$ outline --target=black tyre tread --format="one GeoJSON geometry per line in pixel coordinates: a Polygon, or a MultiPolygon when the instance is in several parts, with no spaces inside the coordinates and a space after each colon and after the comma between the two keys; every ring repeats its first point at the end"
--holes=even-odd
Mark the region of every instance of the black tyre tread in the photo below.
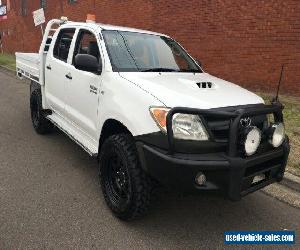
{"type": "MultiPolygon", "coordinates": [[[[109,199],[104,189],[104,183],[102,178],[100,178],[101,182],[102,190],[106,201],[108,205],[115,215],[121,219],[127,221],[139,218],[143,216],[148,210],[149,206],[151,202],[151,195],[153,188],[153,184],[152,180],[143,170],[140,165],[135,144],[133,139],[130,134],[117,134],[109,137],[104,143],[100,156],[100,163],[107,146],[108,148],[112,144],[119,145],[123,150],[127,157],[129,174],[130,175],[133,195],[133,200],[129,209],[124,213],[120,213],[116,212],[109,200],[109,199]]],[[[101,177],[101,170],[100,174],[101,177]]]]}
{"type": "MultiPolygon", "coordinates": [[[[31,99],[34,97],[36,97],[38,101],[38,105],[41,112],[41,115],[39,120],[37,126],[33,123],[33,126],[35,130],[37,133],[42,135],[51,133],[53,131],[54,125],[47,119],[45,117],[43,113],[42,104],[42,97],[40,89],[35,89],[31,94],[31,99]]],[[[32,101],[33,100],[30,100],[30,104],[32,101]]]]}

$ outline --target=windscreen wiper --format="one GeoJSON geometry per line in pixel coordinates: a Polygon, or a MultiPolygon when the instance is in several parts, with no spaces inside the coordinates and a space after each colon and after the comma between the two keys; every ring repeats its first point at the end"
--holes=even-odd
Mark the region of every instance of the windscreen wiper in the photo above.
{"type": "Polygon", "coordinates": [[[149,69],[141,70],[141,72],[178,72],[178,70],[169,68],[153,68],[149,69]]]}
{"type": "Polygon", "coordinates": [[[197,73],[201,73],[203,72],[198,69],[184,69],[179,71],[180,72],[186,72],[197,73]]]}

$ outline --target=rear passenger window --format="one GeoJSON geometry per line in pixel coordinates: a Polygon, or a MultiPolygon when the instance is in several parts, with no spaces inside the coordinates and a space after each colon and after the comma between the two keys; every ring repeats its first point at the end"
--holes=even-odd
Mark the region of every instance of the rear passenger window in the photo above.
{"type": "Polygon", "coordinates": [[[95,35],[89,31],[85,30],[80,30],[76,43],[73,58],[73,63],[74,65],[74,61],[77,54],[88,54],[93,56],[97,58],[97,59],[99,63],[100,57],[100,53],[97,41],[95,35]]]}
{"type": "Polygon", "coordinates": [[[53,56],[58,59],[67,62],[69,51],[71,44],[75,31],[75,29],[62,29],[58,35],[55,45],[53,53],[53,56]]]}

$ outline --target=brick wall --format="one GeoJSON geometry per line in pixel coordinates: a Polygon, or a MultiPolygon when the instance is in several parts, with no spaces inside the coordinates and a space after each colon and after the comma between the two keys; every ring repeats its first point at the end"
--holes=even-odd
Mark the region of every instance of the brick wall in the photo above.
{"type": "MultiPolygon", "coordinates": [[[[282,63],[286,63],[286,68],[281,93],[288,93],[300,96],[300,0],[239,0],[131,0],[77,0],[77,3],[69,4],[69,0],[47,0],[46,14],[47,20],[65,15],[71,20],[77,20],[84,21],[87,13],[96,13],[98,22],[100,22],[151,30],[168,34],[181,43],[192,55],[203,63],[205,69],[212,74],[252,89],[260,89],[274,93],[277,84],[282,63]]],[[[40,6],[40,0],[27,0],[27,16],[21,16],[21,0],[10,0],[11,9],[8,15],[8,20],[0,21],[0,31],[4,31],[3,43],[5,52],[24,51],[37,51],[41,38],[41,32],[39,28],[34,26],[31,12],[40,6]]]]}

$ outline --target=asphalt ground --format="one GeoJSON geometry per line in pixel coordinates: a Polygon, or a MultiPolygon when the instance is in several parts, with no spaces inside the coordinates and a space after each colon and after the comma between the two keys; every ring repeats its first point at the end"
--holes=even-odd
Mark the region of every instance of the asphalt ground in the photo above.
{"type": "MultiPolygon", "coordinates": [[[[205,194],[198,196],[184,196],[168,192],[159,193],[147,216],[140,220],[128,223],[122,222],[114,217],[106,206],[99,186],[97,174],[97,162],[66,136],[58,131],[50,135],[44,136],[37,135],[32,128],[29,110],[29,85],[8,74],[0,72],[0,249],[149,249],[222,249],[226,247],[223,243],[224,239],[224,231],[235,230],[280,230],[287,229],[296,231],[296,244],[291,247],[300,249],[299,237],[300,233],[300,210],[267,195],[260,191],[246,197],[239,202],[233,203],[215,195],[205,194]]],[[[247,249],[256,249],[261,246],[247,245],[247,249]]],[[[279,249],[283,247],[276,245],[264,247],[279,249]]]]}

